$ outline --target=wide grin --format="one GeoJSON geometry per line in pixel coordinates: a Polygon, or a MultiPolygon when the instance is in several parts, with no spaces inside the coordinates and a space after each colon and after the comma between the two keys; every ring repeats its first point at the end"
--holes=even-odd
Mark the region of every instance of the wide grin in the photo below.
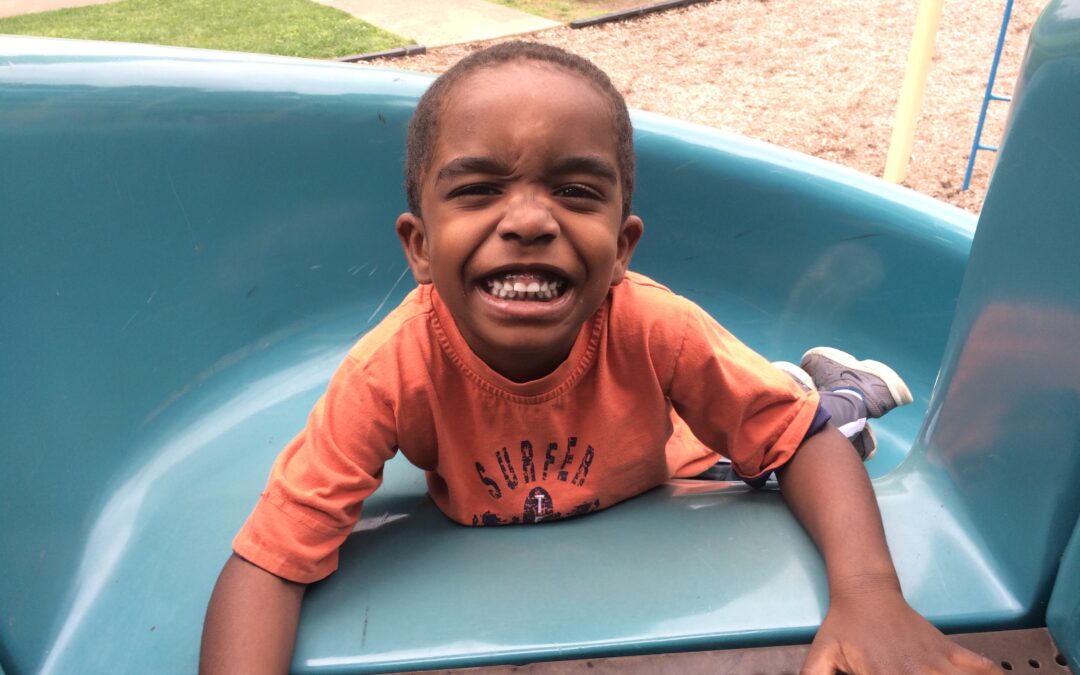
{"type": "Polygon", "coordinates": [[[511,272],[498,274],[488,277],[481,282],[482,288],[490,295],[496,298],[504,299],[545,302],[558,298],[563,295],[567,287],[566,281],[552,273],[540,271],[530,271],[526,272],[511,272]]]}

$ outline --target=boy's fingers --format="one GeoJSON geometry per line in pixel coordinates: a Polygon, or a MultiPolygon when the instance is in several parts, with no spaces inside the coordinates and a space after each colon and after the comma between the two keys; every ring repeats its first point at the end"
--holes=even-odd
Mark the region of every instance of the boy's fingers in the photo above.
{"type": "Polygon", "coordinates": [[[799,675],[835,675],[838,670],[842,671],[842,654],[838,644],[833,640],[823,644],[816,642],[812,643],[799,675]]]}
{"type": "Polygon", "coordinates": [[[1004,672],[995,662],[979,654],[953,643],[948,655],[949,662],[964,672],[987,674],[1003,674],[1004,672]]]}

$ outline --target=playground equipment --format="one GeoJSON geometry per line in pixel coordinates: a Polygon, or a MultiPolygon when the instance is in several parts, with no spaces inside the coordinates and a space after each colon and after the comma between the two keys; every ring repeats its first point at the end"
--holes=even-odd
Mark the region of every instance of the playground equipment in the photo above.
{"type": "MultiPolygon", "coordinates": [[[[0,477],[0,664],[6,674],[190,672],[195,668],[204,607],[233,535],[251,508],[280,447],[298,428],[348,346],[403,296],[409,284],[391,223],[405,207],[400,186],[403,131],[426,76],[327,63],[157,47],[0,37],[0,422],[4,431],[0,477]]],[[[1036,25],[998,166],[977,227],[969,214],[882,181],[781,149],[653,115],[635,114],[640,171],[637,209],[649,227],[635,266],[692,297],[768,358],[788,358],[822,342],[884,359],[904,373],[917,399],[876,426],[881,449],[869,465],[901,581],[913,606],[949,633],[1048,627],[1070,666],[1080,668],[1080,364],[1079,227],[1075,181],[1080,169],[1080,16],[1074,2],[1055,0],[1036,25]]],[[[463,528],[447,521],[426,497],[421,472],[395,459],[342,554],[342,568],[306,596],[294,664],[297,672],[374,672],[809,642],[823,615],[827,596],[820,557],[776,493],[725,483],[680,481],[591,516],[533,527],[463,528]]]]}
{"type": "Polygon", "coordinates": [[[937,32],[943,7],[943,0],[921,0],[916,17],[916,24],[904,79],[900,95],[883,177],[887,181],[898,184],[906,177],[914,140],[915,129],[931,64],[937,32]]]}
{"type": "Polygon", "coordinates": [[[987,112],[991,101],[1010,102],[1012,97],[998,95],[993,92],[994,85],[1013,5],[1013,0],[1006,0],[1003,16],[996,46],[981,107],[962,187],[963,192],[969,188],[976,156],[979,150],[994,152],[998,150],[997,146],[986,145],[981,142],[981,138],[987,112]]]}
{"type": "MultiPolygon", "coordinates": [[[[897,110],[883,177],[887,181],[899,184],[905,179],[913,146],[916,125],[932,60],[934,45],[942,11],[942,0],[922,0],[917,13],[915,30],[897,110]]],[[[999,148],[980,142],[988,108],[991,101],[1010,101],[1011,97],[992,93],[1014,0],[1006,0],[998,38],[962,186],[962,190],[966,192],[970,185],[976,155],[979,150],[996,152],[999,148]]]]}

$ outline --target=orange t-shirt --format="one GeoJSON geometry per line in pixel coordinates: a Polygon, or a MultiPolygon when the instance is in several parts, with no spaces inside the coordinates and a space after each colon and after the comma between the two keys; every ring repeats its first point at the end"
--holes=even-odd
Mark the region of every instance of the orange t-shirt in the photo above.
{"type": "Polygon", "coordinates": [[[733,337],[698,306],[641,275],[631,274],[611,291],[603,307],[583,325],[568,358],[553,372],[538,380],[516,384],[493,371],[469,349],[444,303],[430,285],[421,286],[352,348],[311,413],[306,427],[282,452],[274,464],[266,491],[234,541],[236,554],[278,576],[307,584],[336,570],[338,549],[360,516],[362,502],[381,484],[383,464],[399,450],[426,474],[430,496],[449,518],[466,525],[526,523],[581,515],[636,496],[676,476],[696,475],[716,461],[718,453],[730,458],[739,475],[750,480],[784,465],[803,440],[818,410],[816,392],[803,392],[791,379],[733,337]]]}

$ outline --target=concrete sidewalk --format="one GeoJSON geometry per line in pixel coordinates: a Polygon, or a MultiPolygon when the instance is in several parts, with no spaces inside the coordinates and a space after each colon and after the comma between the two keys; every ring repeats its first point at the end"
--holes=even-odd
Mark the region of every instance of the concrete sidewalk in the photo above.
{"type": "MultiPolygon", "coordinates": [[[[312,0],[315,2],[342,10],[362,20],[428,47],[463,43],[531,32],[563,25],[558,22],[483,0],[312,0]]],[[[118,1],[116,0],[0,0],[0,18],[118,1]]]]}
{"type": "Polygon", "coordinates": [[[558,22],[482,0],[314,0],[319,3],[345,11],[362,20],[428,47],[463,43],[531,32],[563,25],[558,22]]]}
{"type": "Polygon", "coordinates": [[[116,0],[0,0],[0,18],[9,17],[19,15],[50,11],[60,9],[102,4],[116,0]]]}

